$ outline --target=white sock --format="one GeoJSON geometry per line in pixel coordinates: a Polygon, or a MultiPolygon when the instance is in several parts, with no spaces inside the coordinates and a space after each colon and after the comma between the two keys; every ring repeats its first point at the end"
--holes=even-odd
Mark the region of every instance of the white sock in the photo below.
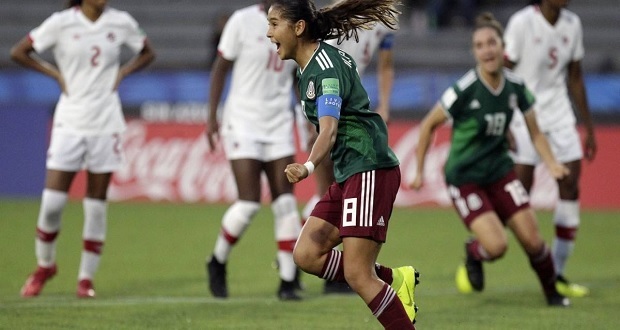
{"type": "Polygon", "coordinates": [[[84,219],[84,226],[82,235],[84,243],[84,248],[82,252],[78,278],[79,280],[86,279],[93,279],[98,269],[100,262],[102,248],[105,241],[107,229],[107,201],[90,198],[83,199],[84,219]]]}
{"type": "Polygon", "coordinates": [[[219,263],[226,263],[233,246],[242,235],[249,225],[252,219],[259,210],[261,205],[257,202],[239,200],[228,208],[222,219],[222,228],[217,238],[213,254],[219,263]]]}
{"type": "Polygon", "coordinates": [[[293,281],[297,268],[293,259],[293,249],[301,230],[301,220],[299,214],[295,197],[291,194],[283,194],[272,202],[272,210],[274,214],[274,228],[276,240],[278,244],[278,251],[277,255],[279,266],[279,271],[281,279],[287,281],[293,281]]]}
{"type": "Polygon", "coordinates": [[[560,200],[556,206],[554,214],[554,224],[556,227],[556,236],[553,241],[552,248],[552,252],[556,273],[561,276],[564,272],[565,266],[568,259],[574,250],[575,240],[574,236],[580,225],[580,207],[578,201],[566,200],[560,200]],[[566,236],[568,232],[568,237],[562,237],[557,235],[557,231],[563,231],[566,236]]]}
{"type": "Polygon", "coordinates": [[[56,236],[60,230],[61,224],[61,218],[62,212],[68,200],[68,196],[66,192],[48,189],[44,189],[42,195],[40,210],[37,222],[37,229],[38,234],[35,240],[35,254],[37,258],[37,262],[39,266],[49,268],[55,264],[56,246],[56,236]]]}

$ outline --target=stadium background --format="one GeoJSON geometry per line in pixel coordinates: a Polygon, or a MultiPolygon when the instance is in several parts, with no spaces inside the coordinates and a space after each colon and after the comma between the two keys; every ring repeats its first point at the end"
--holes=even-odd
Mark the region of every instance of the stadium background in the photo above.
{"type": "MultiPolygon", "coordinates": [[[[255,2],[246,0],[210,1],[198,0],[126,1],[110,1],[110,5],[130,12],[140,23],[152,42],[158,56],[156,61],[150,68],[127,79],[119,88],[129,124],[126,143],[128,165],[115,176],[110,194],[112,200],[148,200],[182,202],[226,202],[235,198],[227,163],[222,153],[208,154],[202,133],[209,82],[209,64],[214,52],[210,41],[220,17],[255,2]]],[[[50,121],[59,90],[54,81],[37,73],[19,68],[9,60],[9,48],[53,12],[62,9],[63,1],[23,0],[19,2],[0,0],[0,97],[0,197],[38,197],[43,186],[45,154],[50,121]]],[[[392,106],[393,121],[390,127],[391,142],[402,161],[406,180],[412,171],[417,121],[432,105],[447,86],[474,64],[470,51],[470,30],[457,19],[451,27],[435,28],[432,15],[417,1],[409,1],[404,9],[395,44],[396,76],[392,106]]],[[[618,0],[571,1],[569,8],[580,15],[584,26],[586,55],[583,64],[591,109],[596,123],[600,151],[597,160],[591,164],[585,164],[583,182],[583,206],[591,208],[620,208],[620,176],[615,166],[620,160],[615,142],[620,139],[620,37],[617,33],[620,4],[618,0]]],[[[405,206],[429,203],[444,205],[448,203],[440,168],[447,150],[448,133],[444,128],[438,136],[430,160],[434,161],[429,178],[433,182],[424,191],[417,193],[403,189],[399,195],[398,206],[405,206]]],[[[512,13],[525,5],[527,1],[488,1],[479,1],[477,11],[490,10],[504,23],[512,13]]],[[[555,188],[551,180],[539,179],[533,197],[538,207],[549,208],[555,200],[555,188]]],[[[376,84],[372,70],[363,78],[372,98],[376,98],[376,84]]],[[[313,183],[309,181],[296,189],[302,203],[309,197],[313,183]]],[[[80,177],[71,194],[77,197],[83,193],[83,177],[80,177]]],[[[329,2],[316,0],[318,7],[329,2]]],[[[50,60],[51,55],[47,53],[42,56],[50,60]]]]}

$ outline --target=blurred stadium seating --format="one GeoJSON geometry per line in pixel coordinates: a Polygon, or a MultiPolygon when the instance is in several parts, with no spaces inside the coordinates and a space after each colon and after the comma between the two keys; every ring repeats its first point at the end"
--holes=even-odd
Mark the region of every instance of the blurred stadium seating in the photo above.
{"type": "MultiPolygon", "coordinates": [[[[131,0],[127,1],[110,1],[110,6],[130,12],[141,24],[156,48],[159,57],[152,69],[206,69],[212,52],[209,40],[219,16],[230,13],[234,10],[258,2],[250,0],[131,0]]],[[[397,35],[395,50],[397,67],[405,69],[417,69],[447,71],[461,71],[473,65],[473,59],[469,51],[470,35],[469,29],[457,26],[436,31],[417,21],[421,16],[411,15],[411,8],[404,8],[401,29],[397,35]]],[[[620,72],[620,37],[617,32],[620,13],[618,0],[570,1],[569,8],[580,15],[584,26],[586,54],[583,65],[586,73],[599,73],[620,72]]],[[[15,66],[10,60],[8,54],[11,46],[53,12],[62,9],[64,1],[23,0],[19,1],[0,0],[0,30],[0,68],[10,68],[15,66]]],[[[489,0],[481,2],[479,9],[492,11],[504,24],[512,13],[527,4],[526,0],[489,0]]],[[[330,0],[316,0],[317,7],[325,5],[330,0]]]]}

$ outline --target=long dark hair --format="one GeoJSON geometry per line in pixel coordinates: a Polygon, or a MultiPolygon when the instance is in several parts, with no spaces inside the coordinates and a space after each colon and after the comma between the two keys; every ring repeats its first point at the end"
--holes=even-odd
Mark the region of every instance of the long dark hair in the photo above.
{"type": "Polygon", "coordinates": [[[395,8],[401,4],[399,0],[345,0],[317,10],[312,0],[271,0],[270,5],[279,9],[284,19],[294,23],[301,20],[306,21],[308,28],[305,35],[312,40],[325,40],[338,38],[339,42],[352,37],[359,41],[357,29],[370,29],[379,22],[392,29],[396,29],[398,23],[397,16],[401,12],[395,8]]]}
{"type": "Polygon", "coordinates": [[[80,6],[82,4],[82,0],[70,0],[66,1],[66,6],[64,7],[69,8],[76,6],[80,6]]]}

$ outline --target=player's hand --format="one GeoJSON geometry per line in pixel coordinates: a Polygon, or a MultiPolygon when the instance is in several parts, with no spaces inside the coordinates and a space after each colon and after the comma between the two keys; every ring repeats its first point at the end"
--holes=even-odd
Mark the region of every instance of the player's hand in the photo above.
{"type": "Polygon", "coordinates": [[[586,160],[590,161],[594,160],[595,157],[597,152],[597,146],[595,137],[593,132],[587,134],[584,143],[584,155],[586,159],[586,160]]]}
{"type": "Polygon", "coordinates": [[[410,189],[419,190],[423,187],[424,183],[423,176],[419,174],[417,174],[415,178],[409,183],[409,187],[410,189]]]}
{"type": "Polygon", "coordinates": [[[564,165],[556,162],[547,167],[549,168],[548,169],[552,177],[553,177],[557,180],[563,179],[565,177],[570,174],[570,170],[564,165]]]}
{"type": "Polygon", "coordinates": [[[308,177],[308,169],[302,164],[296,163],[295,163],[287,165],[285,171],[286,175],[289,182],[292,183],[297,183],[308,177]]]}
{"type": "Polygon", "coordinates": [[[217,121],[218,120],[210,120],[207,122],[206,131],[206,135],[210,151],[213,152],[216,150],[217,143],[219,139],[219,125],[217,121]]]}

